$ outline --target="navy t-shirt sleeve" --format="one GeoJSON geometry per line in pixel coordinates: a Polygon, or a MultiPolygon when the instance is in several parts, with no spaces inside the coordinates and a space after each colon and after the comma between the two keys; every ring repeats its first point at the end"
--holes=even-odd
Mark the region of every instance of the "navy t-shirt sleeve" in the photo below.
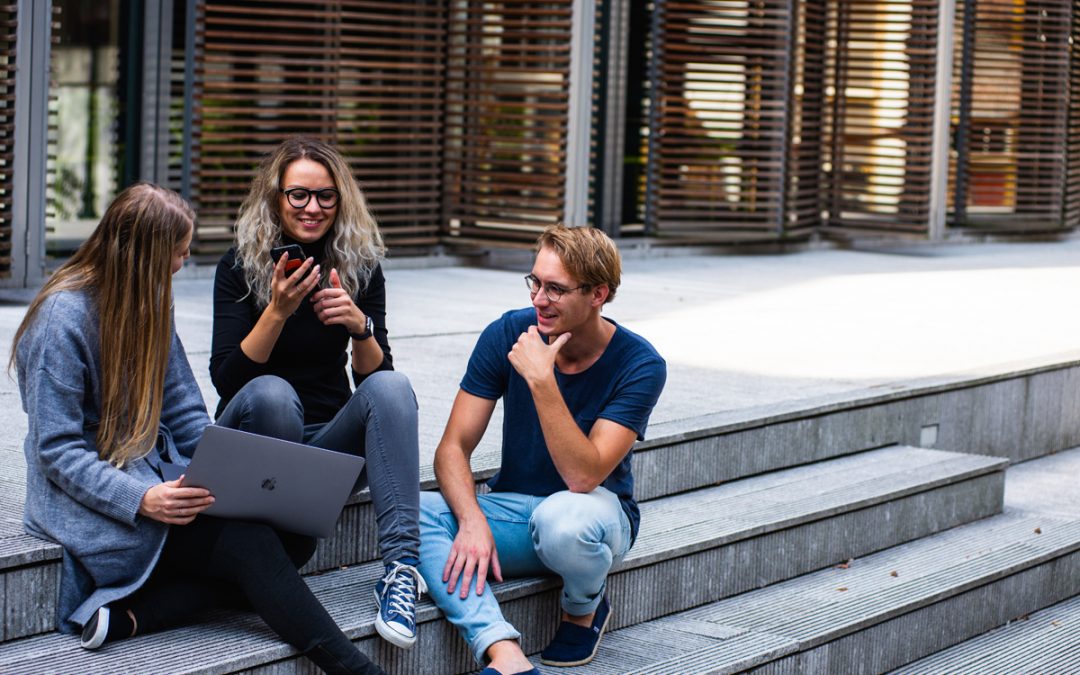
{"type": "Polygon", "coordinates": [[[624,370],[616,394],[608,404],[599,412],[598,417],[615,422],[636,432],[638,441],[643,440],[650,415],[657,402],[666,381],[666,365],[662,358],[661,357],[643,359],[624,370]]]}
{"type": "Polygon", "coordinates": [[[469,394],[490,400],[497,400],[505,394],[510,366],[507,356],[511,347],[507,342],[509,323],[505,316],[488,325],[479,338],[470,357],[465,374],[460,384],[461,388],[469,394]]]}

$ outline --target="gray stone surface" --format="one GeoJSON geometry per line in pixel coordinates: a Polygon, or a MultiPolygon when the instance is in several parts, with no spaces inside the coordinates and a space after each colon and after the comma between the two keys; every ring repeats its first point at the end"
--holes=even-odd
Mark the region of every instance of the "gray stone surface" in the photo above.
{"type": "MultiPolygon", "coordinates": [[[[1080,593],[1080,509],[1075,482],[1080,472],[1080,447],[1011,466],[1005,482],[1005,514],[850,562],[849,568],[826,570],[686,612],[619,630],[605,638],[599,658],[582,672],[593,674],[613,672],[732,672],[756,668],[775,673],[838,672],[881,672],[927,657],[897,671],[907,673],[1075,672],[1080,666],[1080,604],[1074,599],[1028,617],[1029,613],[1080,593]],[[914,608],[902,605],[922,593],[933,602],[914,608]],[[666,645],[673,661],[657,660],[656,644],[666,645]],[[938,582],[951,579],[957,581],[955,588],[944,592],[938,582]],[[630,649],[633,644],[653,645],[655,649],[630,649]],[[1059,555],[1045,555],[1045,545],[1049,544],[1059,555]],[[881,615],[870,610],[883,601],[881,615]],[[972,569],[986,578],[974,581],[972,569]]],[[[789,551],[776,545],[768,549],[780,558],[789,551]]],[[[740,564],[761,564],[752,558],[740,564]]],[[[715,568],[729,571],[735,564],[715,568]]]]}
{"type": "Polygon", "coordinates": [[[1080,596],[1029,615],[1025,615],[997,629],[893,671],[894,675],[927,675],[963,672],[972,675],[995,675],[1001,673],[1080,673],[1080,596]]]}
{"type": "MultiPolygon", "coordinates": [[[[608,589],[617,606],[614,627],[655,618],[776,581],[990,515],[1001,509],[1001,460],[911,448],[887,448],[645,504],[639,543],[611,575],[608,589]],[[912,481],[917,473],[928,476],[921,486],[912,481]]],[[[81,671],[177,672],[186,663],[195,671],[217,672],[241,669],[292,656],[253,616],[228,615],[200,626],[127,641],[122,646],[90,655],[79,650],[75,638],[53,634],[28,638],[0,648],[0,672],[81,671]]],[[[449,633],[429,598],[420,603],[421,644],[408,653],[386,647],[373,633],[370,593],[379,572],[378,563],[367,563],[308,578],[312,588],[348,635],[375,651],[381,663],[394,673],[455,672],[473,667],[460,639],[449,633]]],[[[508,618],[523,630],[525,649],[537,652],[553,634],[557,615],[557,583],[551,578],[519,579],[493,586],[508,618]]]]}
{"type": "Polygon", "coordinates": [[[1015,465],[1009,468],[1005,496],[1006,509],[1011,509],[1049,514],[1080,519],[1080,490],[1077,483],[1080,478],[1080,447],[1056,454],[1015,465]]]}
{"type": "MultiPolygon", "coordinates": [[[[814,251],[785,255],[656,257],[669,253],[656,248],[644,259],[628,250],[624,283],[606,313],[653,341],[670,364],[670,381],[652,420],[654,433],[662,433],[664,425],[722,413],[729,422],[875,393],[900,392],[923,383],[1012,369],[1013,364],[1051,363],[1080,358],[1074,336],[1080,333],[1080,316],[1058,310],[1073,302],[1069,290],[1080,285],[1080,240],[1047,244],[997,244],[942,247],[905,253],[814,251]]],[[[483,326],[507,309],[528,304],[521,276],[529,269],[525,260],[511,271],[453,267],[413,269],[391,260],[388,266],[390,328],[398,367],[412,378],[421,402],[422,452],[431,457],[472,344],[483,326]]],[[[177,323],[210,408],[217,402],[207,371],[211,324],[211,270],[182,270],[175,285],[177,323]]],[[[9,431],[0,441],[0,449],[19,450],[26,426],[13,380],[0,380],[0,424],[9,431]]],[[[0,293],[0,345],[8,345],[25,309],[26,294],[0,293]]]]}
{"type": "MultiPolygon", "coordinates": [[[[669,381],[638,457],[641,497],[654,497],[889,443],[917,443],[927,425],[938,425],[937,447],[1023,459],[1080,444],[1080,369],[1079,314],[1067,311],[1080,278],[1080,240],[1057,243],[938,247],[904,252],[813,251],[783,256],[664,256],[662,249],[645,259],[628,250],[624,285],[606,313],[650,339],[669,360],[669,381]]],[[[986,474],[952,485],[789,527],[717,549],[700,549],[680,561],[625,569],[614,581],[628,600],[620,615],[645,620],[671,600],[661,594],[671,579],[693,573],[712,580],[716,570],[741,569],[727,594],[807,570],[785,565],[788,559],[831,560],[875,550],[992,513],[1000,507],[1000,475],[986,474]]],[[[421,267],[390,261],[388,268],[392,336],[397,366],[411,377],[421,404],[421,446],[424,480],[431,480],[430,460],[472,343],[485,324],[505,310],[527,302],[521,278],[529,263],[521,260],[512,270],[421,267]]],[[[19,540],[23,464],[20,446],[27,427],[13,379],[0,377],[0,424],[8,431],[0,440],[0,550],[23,556],[15,566],[56,558],[57,547],[19,540]]],[[[182,270],[175,287],[177,323],[209,407],[217,403],[207,372],[211,323],[209,269],[182,270]]],[[[555,591],[548,582],[504,586],[509,612],[525,621],[554,614],[555,591]]],[[[431,656],[402,658],[399,672],[417,672],[419,659],[437,669],[468,662],[459,640],[446,638],[445,623],[429,624],[431,656]]],[[[0,344],[9,345],[29,294],[3,292],[0,302],[0,344]]],[[[499,419],[495,419],[473,465],[489,474],[497,464],[499,419]]],[[[6,628],[35,601],[12,598],[21,593],[17,585],[5,585],[6,628]]],[[[261,659],[239,666],[261,672],[293,672],[287,648],[278,667],[261,659]]],[[[232,643],[202,640],[204,653],[232,653],[232,643]]],[[[539,648],[554,625],[530,634],[530,648],[539,648]]],[[[319,556],[329,566],[342,553],[331,544],[319,556]]],[[[382,654],[381,642],[358,633],[361,644],[382,654]]],[[[1073,507],[1065,501],[1051,512],[1068,515],[1073,507]]],[[[1017,496],[1015,508],[1026,513],[1033,508],[1017,496]]]]}
{"type": "Polygon", "coordinates": [[[1080,523],[1044,516],[1014,513],[990,518],[827,569],[616,632],[603,642],[596,661],[577,672],[604,674],[613,662],[625,673],[727,673],[753,669],[774,673],[838,672],[877,673],[894,668],[1080,592],[1080,523]],[[673,636],[665,649],[630,660],[618,647],[659,631],[687,634],[681,640],[673,636]],[[715,624],[723,630],[702,631],[702,623],[715,624]]]}

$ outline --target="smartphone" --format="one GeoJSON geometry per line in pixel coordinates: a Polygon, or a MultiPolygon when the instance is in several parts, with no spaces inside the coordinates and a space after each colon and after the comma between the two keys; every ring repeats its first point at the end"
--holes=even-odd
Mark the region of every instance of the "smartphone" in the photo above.
{"type": "Polygon", "coordinates": [[[288,259],[286,263],[286,275],[298,268],[303,264],[305,257],[302,248],[297,244],[288,244],[288,245],[276,247],[271,249],[270,254],[275,265],[284,253],[288,253],[288,259]]]}

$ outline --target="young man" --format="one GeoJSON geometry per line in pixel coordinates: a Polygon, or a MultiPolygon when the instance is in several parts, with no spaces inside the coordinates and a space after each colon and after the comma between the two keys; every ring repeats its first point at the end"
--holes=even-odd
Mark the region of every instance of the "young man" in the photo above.
{"type": "Polygon", "coordinates": [[[421,571],[436,603],[460,631],[479,662],[490,662],[483,675],[536,672],[518,645],[520,634],[504,618],[485,579],[555,573],[563,578],[562,622],[553,641],[541,654],[543,664],[559,666],[581,665],[592,660],[611,613],[604,586],[608,572],[628,551],[637,533],[640,514],[632,493],[630,449],[642,436],[666,378],[666,363],[644,339],[600,315],[602,307],[613,299],[620,281],[620,258],[614,243],[598,229],[555,226],[541,234],[532,271],[526,278],[533,307],[508,312],[485,329],[473,351],[433,463],[442,493],[421,493],[421,571]],[[477,497],[469,461],[501,396],[504,405],[501,471],[488,482],[492,493],[477,497]]]}

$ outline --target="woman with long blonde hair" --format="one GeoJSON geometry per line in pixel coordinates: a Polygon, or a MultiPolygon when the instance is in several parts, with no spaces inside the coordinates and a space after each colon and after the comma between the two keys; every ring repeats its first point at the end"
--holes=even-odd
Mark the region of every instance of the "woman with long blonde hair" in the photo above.
{"type": "Polygon", "coordinates": [[[377,536],[385,572],[375,589],[376,629],[383,638],[401,648],[411,647],[416,641],[416,603],[426,586],[416,569],[419,553],[419,454],[416,401],[408,378],[394,370],[388,338],[385,281],[381,265],[383,246],[378,227],[345,160],[334,148],[314,138],[293,137],[282,142],[260,165],[236,223],[236,244],[220,261],[215,278],[213,338],[209,373],[220,396],[217,424],[366,457],[366,463],[358,487],[368,484],[376,516],[377,536]]]}
{"type": "Polygon", "coordinates": [[[64,551],[58,607],[58,629],[81,634],[82,647],[95,650],[108,642],[182,623],[197,611],[238,601],[255,609],[278,635],[304,653],[329,673],[381,673],[339,629],[297,572],[315,550],[312,539],[276,531],[265,525],[198,515],[214,502],[207,489],[183,486],[183,478],[166,480],[170,464],[186,467],[210,418],[173,323],[171,278],[188,256],[195,217],[189,205],[174,192],[144,182],[121,191],[85,244],[49,279],[30,306],[16,334],[11,362],[17,366],[20,394],[30,424],[24,447],[28,481],[23,524],[29,534],[60,544],[64,551]]]}

